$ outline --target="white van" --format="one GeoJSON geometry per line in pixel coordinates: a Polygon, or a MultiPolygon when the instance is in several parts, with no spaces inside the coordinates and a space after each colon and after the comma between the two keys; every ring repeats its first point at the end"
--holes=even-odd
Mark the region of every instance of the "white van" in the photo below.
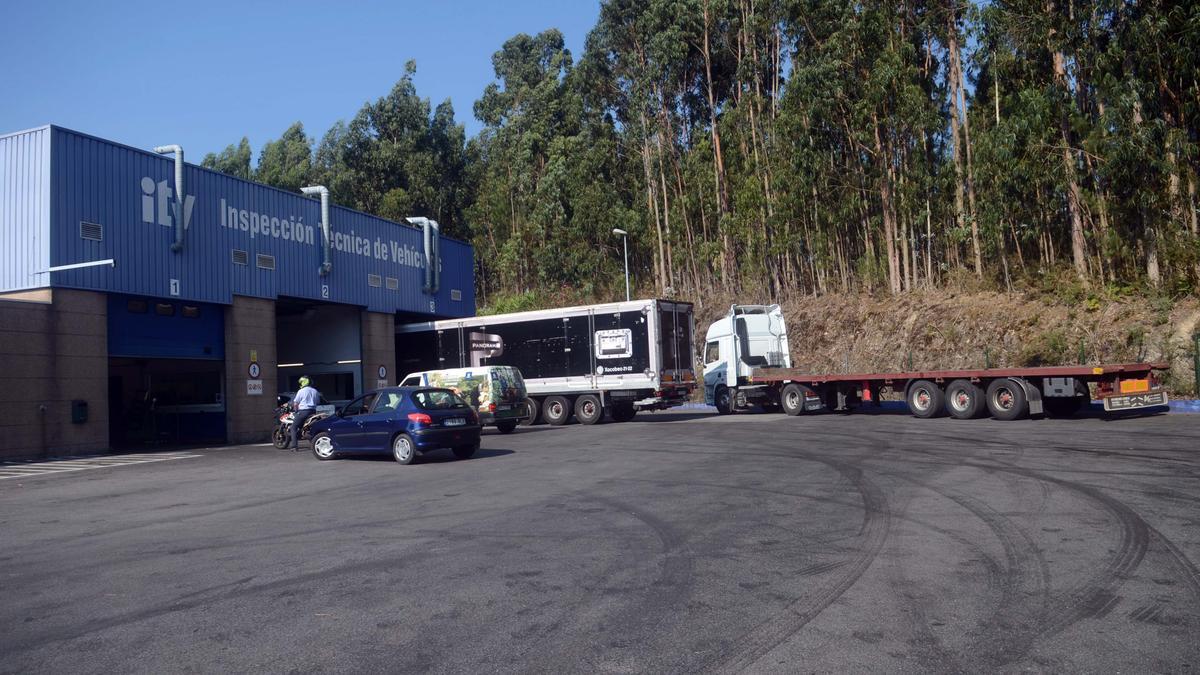
{"type": "Polygon", "coordinates": [[[401,380],[400,386],[424,386],[448,388],[455,391],[475,409],[483,425],[493,425],[503,433],[511,433],[529,413],[525,402],[527,395],[524,379],[517,368],[509,366],[478,366],[480,367],[436,370],[410,373],[401,380]]]}

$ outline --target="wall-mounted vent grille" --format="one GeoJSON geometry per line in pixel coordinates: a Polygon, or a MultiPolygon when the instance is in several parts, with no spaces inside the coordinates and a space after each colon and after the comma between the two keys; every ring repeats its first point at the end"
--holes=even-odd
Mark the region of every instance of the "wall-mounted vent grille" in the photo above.
{"type": "Polygon", "coordinates": [[[368,274],[368,285],[371,287],[375,287],[377,288],[382,286],[382,279],[380,275],[376,274],[368,274]]]}
{"type": "Polygon", "coordinates": [[[450,292],[450,297],[452,301],[462,301],[462,294],[461,290],[457,289],[452,289],[450,292]]]}
{"type": "Polygon", "coordinates": [[[389,277],[385,277],[386,288],[389,290],[398,290],[399,286],[399,282],[397,278],[389,277]]]}
{"type": "Polygon", "coordinates": [[[259,269],[274,270],[276,265],[274,256],[262,254],[256,254],[256,264],[259,269]]]}
{"type": "Polygon", "coordinates": [[[245,250],[233,249],[232,252],[232,263],[239,265],[248,265],[248,254],[245,250]]]}
{"type": "Polygon", "coordinates": [[[101,224],[84,221],[80,221],[79,226],[79,231],[81,239],[96,241],[102,241],[103,237],[103,227],[101,224]]]}

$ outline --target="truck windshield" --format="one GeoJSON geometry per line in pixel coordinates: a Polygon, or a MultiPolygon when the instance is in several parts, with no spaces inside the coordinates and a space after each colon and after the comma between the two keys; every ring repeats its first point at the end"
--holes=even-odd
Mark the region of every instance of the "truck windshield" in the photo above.
{"type": "Polygon", "coordinates": [[[436,410],[460,408],[468,407],[467,405],[460,397],[450,390],[434,389],[421,390],[414,393],[413,398],[419,408],[430,410],[436,410]]]}

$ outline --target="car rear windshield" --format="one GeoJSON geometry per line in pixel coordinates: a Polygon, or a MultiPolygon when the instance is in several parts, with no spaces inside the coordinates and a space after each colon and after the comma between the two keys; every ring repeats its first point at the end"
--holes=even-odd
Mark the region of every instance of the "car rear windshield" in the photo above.
{"type": "Polygon", "coordinates": [[[438,389],[428,389],[415,392],[413,398],[419,408],[430,410],[437,410],[461,408],[468,407],[464,400],[450,390],[438,389]]]}

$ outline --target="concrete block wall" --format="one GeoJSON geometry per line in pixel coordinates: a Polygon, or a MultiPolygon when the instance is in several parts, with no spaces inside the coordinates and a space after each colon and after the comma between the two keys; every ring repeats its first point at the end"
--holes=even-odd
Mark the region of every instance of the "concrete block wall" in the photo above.
{"type": "Polygon", "coordinates": [[[395,314],[364,311],[362,315],[362,346],[361,363],[363,371],[364,392],[376,388],[380,385],[378,376],[379,366],[386,367],[385,387],[395,385],[403,374],[394,372],[396,368],[395,337],[395,314]]]}
{"type": "Polygon", "coordinates": [[[276,405],[277,384],[276,315],[275,301],[234,295],[232,304],[225,309],[225,325],[226,421],[227,441],[232,444],[264,442],[269,440],[272,427],[272,415],[276,405]],[[252,350],[256,355],[261,369],[262,395],[247,395],[248,370],[252,350]]]}
{"type": "Polygon", "coordinates": [[[31,459],[102,452],[109,448],[107,311],[106,296],[102,293],[64,289],[44,290],[0,295],[0,408],[6,412],[0,416],[0,436],[6,440],[0,447],[0,459],[31,459]],[[87,401],[88,420],[82,424],[72,423],[71,404],[73,400],[87,401]]]}

